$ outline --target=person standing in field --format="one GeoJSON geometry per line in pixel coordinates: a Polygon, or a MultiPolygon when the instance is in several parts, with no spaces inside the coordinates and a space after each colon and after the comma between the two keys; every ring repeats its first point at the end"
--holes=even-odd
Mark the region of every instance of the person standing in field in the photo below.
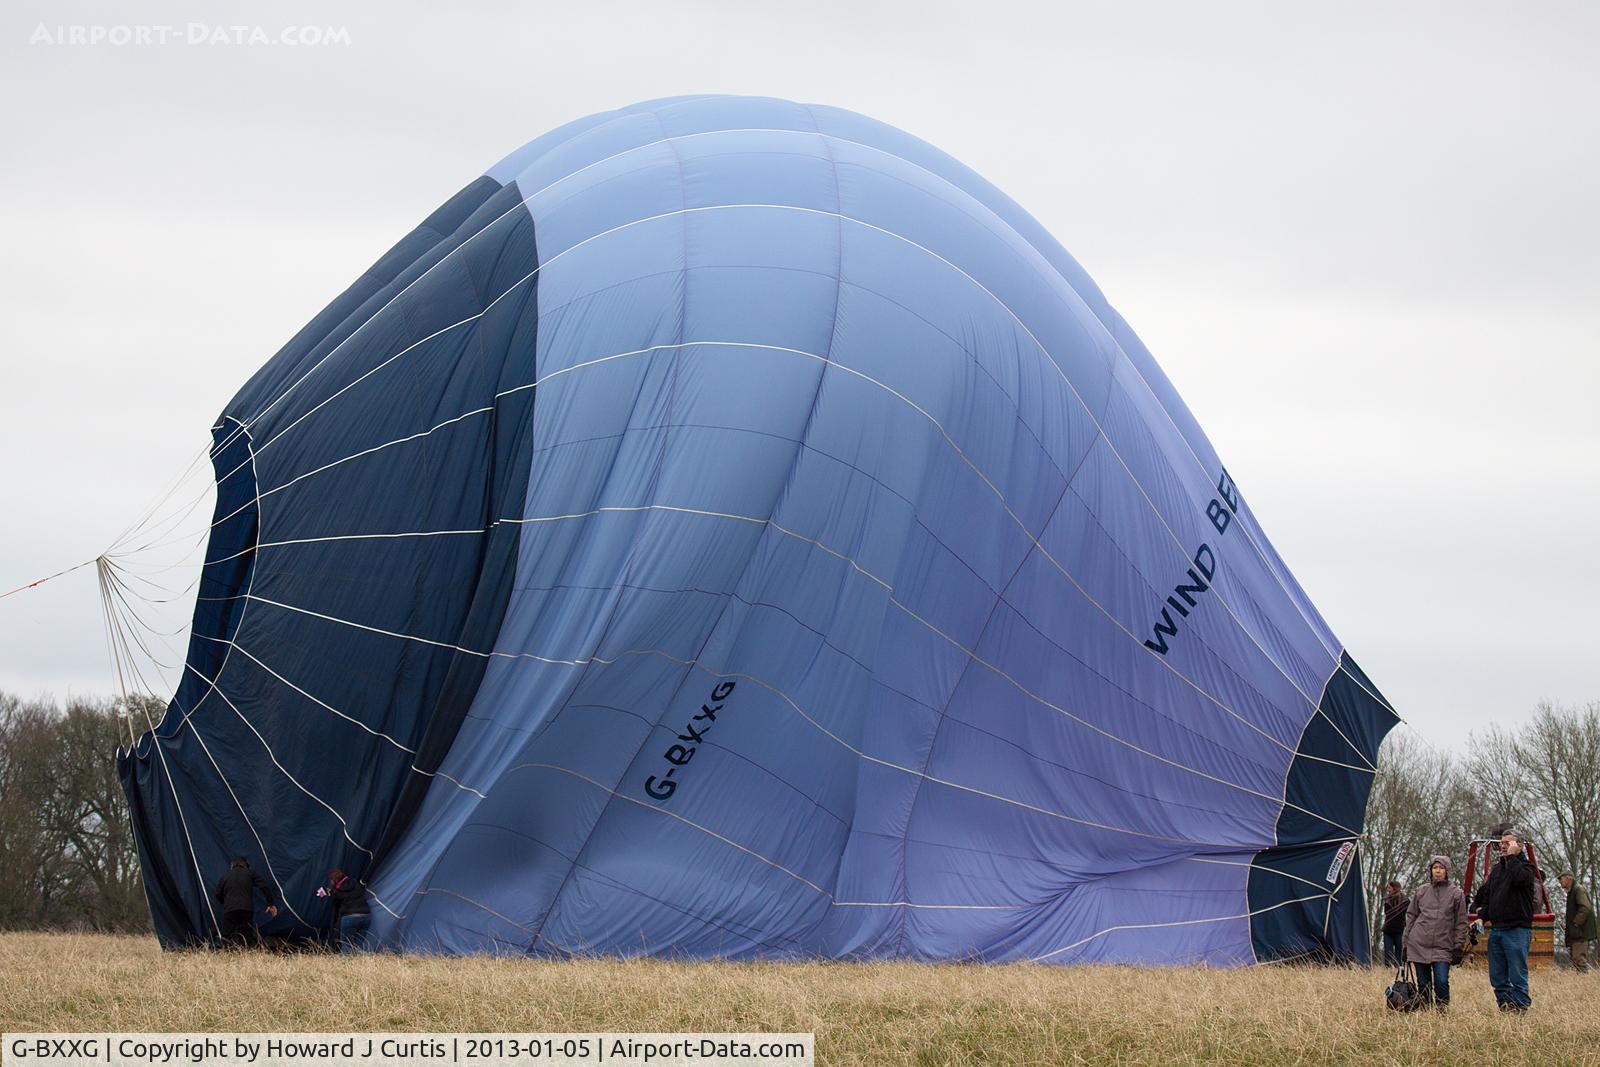
{"type": "Polygon", "coordinates": [[[1535,892],[1535,869],[1524,853],[1521,835],[1509,829],[1501,837],[1501,856],[1475,894],[1471,907],[1490,928],[1486,951],[1490,980],[1501,1011],[1525,1012],[1531,1004],[1528,976],[1528,955],[1531,942],[1535,892]]]}
{"type": "Polygon", "coordinates": [[[1461,962],[1464,952],[1468,925],[1466,901],[1461,890],[1449,882],[1449,859],[1438,854],[1430,860],[1428,881],[1414,891],[1405,917],[1404,958],[1415,966],[1419,996],[1423,1004],[1434,1004],[1442,1012],[1447,1010],[1450,999],[1449,976],[1450,967],[1461,962]]]}
{"type": "Polygon", "coordinates": [[[319,888],[317,896],[330,898],[334,908],[334,927],[341,954],[351,954],[365,947],[365,937],[371,921],[370,909],[366,901],[366,889],[360,882],[338,867],[329,872],[329,887],[319,888]]]}
{"type": "Polygon", "coordinates": [[[1384,920],[1381,928],[1383,959],[1386,966],[1397,967],[1404,959],[1402,938],[1406,923],[1406,917],[1411,901],[1403,892],[1400,881],[1389,881],[1386,887],[1386,893],[1382,901],[1384,920]]]}
{"type": "Polygon", "coordinates": [[[1561,874],[1558,880],[1566,893],[1565,936],[1573,967],[1581,973],[1590,970],[1589,951],[1597,936],[1597,922],[1590,895],[1583,885],[1577,883],[1574,875],[1570,872],[1561,874]]]}
{"type": "Polygon", "coordinates": [[[219,879],[215,892],[223,913],[221,936],[225,945],[259,945],[259,933],[254,921],[254,896],[258,889],[267,901],[266,914],[274,918],[278,913],[276,894],[270,884],[252,869],[247,858],[241,856],[231,859],[229,868],[219,879]]]}

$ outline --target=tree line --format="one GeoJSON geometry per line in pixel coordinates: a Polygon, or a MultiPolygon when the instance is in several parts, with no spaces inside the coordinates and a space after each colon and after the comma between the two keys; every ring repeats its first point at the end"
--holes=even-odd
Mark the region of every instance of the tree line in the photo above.
{"type": "MultiPolygon", "coordinates": [[[[1520,727],[1496,727],[1468,736],[1460,752],[1437,750],[1404,728],[1393,731],[1382,747],[1369,803],[1362,852],[1362,873],[1374,943],[1378,943],[1383,885],[1392,879],[1411,889],[1422,882],[1431,855],[1451,856],[1453,879],[1460,879],[1467,842],[1511,824],[1532,839],[1556,909],[1565,904],[1555,876],[1569,870],[1592,891],[1600,882],[1600,702],[1574,708],[1545,702],[1520,727]]],[[[127,808],[113,759],[116,748],[160,718],[165,705],[151,697],[25,701],[0,692],[0,929],[85,929],[122,932],[148,932],[150,925],[127,808]]]]}
{"type": "Polygon", "coordinates": [[[118,743],[127,744],[129,713],[142,725],[145,711],[156,721],[164,707],[158,702],[135,696],[133,707],[118,700],[73,698],[64,707],[49,699],[29,701],[0,692],[0,929],[78,929],[138,933],[151,929],[127,807],[113,758],[118,743]]]}

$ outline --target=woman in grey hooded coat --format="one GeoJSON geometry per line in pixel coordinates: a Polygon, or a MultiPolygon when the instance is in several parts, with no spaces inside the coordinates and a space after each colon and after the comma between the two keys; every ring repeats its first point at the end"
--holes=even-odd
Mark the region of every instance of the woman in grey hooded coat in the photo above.
{"type": "Polygon", "coordinates": [[[1408,911],[1404,943],[1405,958],[1416,968],[1419,995],[1425,1003],[1434,1002],[1440,1010],[1445,1010],[1449,1002],[1449,968],[1463,958],[1468,927],[1467,906],[1462,890],[1449,882],[1449,858],[1439,854],[1430,860],[1428,881],[1414,891],[1408,911]]]}

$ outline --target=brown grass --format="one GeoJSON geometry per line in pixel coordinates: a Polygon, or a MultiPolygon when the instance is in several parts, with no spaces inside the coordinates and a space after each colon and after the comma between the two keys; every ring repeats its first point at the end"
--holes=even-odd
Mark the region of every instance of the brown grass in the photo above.
{"type": "Polygon", "coordinates": [[[1309,967],[1232,970],[882,964],[741,964],[598,960],[551,962],[483,958],[163,953],[148,939],[78,935],[0,934],[0,1031],[760,1031],[815,1032],[820,1064],[1233,1064],[1600,1064],[1600,977],[1541,971],[1534,976],[1535,1008],[1523,1018],[1499,1015],[1481,968],[1454,971],[1452,1014],[1399,1016],[1382,1008],[1383,972],[1309,967]]]}

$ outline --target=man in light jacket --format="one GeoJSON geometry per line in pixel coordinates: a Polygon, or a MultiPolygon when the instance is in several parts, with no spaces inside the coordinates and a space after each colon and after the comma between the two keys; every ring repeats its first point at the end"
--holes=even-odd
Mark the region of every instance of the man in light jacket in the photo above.
{"type": "Polygon", "coordinates": [[[1565,926],[1565,937],[1572,963],[1577,972],[1585,972],[1589,970],[1588,956],[1590,947],[1597,937],[1597,926],[1595,914],[1589,894],[1581,884],[1577,883],[1573,874],[1569,872],[1561,874],[1559,881],[1566,893],[1565,926]]]}
{"type": "Polygon", "coordinates": [[[1433,1003],[1441,1012],[1447,1010],[1450,998],[1449,971],[1452,964],[1462,962],[1468,926],[1466,901],[1461,890],[1449,882],[1449,857],[1438,855],[1430,859],[1429,880],[1414,891],[1407,913],[1404,940],[1405,959],[1415,965],[1419,996],[1424,1004],[1433,1003]]]}

